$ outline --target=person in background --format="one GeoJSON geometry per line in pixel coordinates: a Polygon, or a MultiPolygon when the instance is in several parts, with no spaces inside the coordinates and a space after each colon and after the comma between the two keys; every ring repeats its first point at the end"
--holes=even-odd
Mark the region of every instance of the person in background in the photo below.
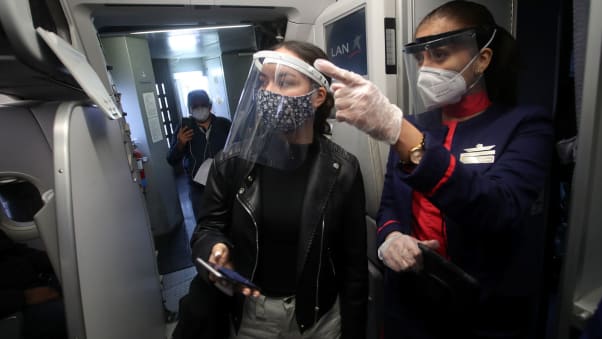
{"type": "Polygon", "coordinates": [[[173,166],[182,165],[186,173],[189,184],[189,197],[196,220],[198,219],[202,193],[203,193],[207,170],[213,158],[224,146],[229,132],[231,123],[228,119],[215,116],[211,111],[212,103],[206,91],[202,90],[194,90],[188,93],[187,100],[190,118],[182,118],[182,123],[176,129],[167,158],[168,163],[173,166]],[[203,172],[196,176],[201,166],[203,172]]]}
{"type": "Polygon", "coordinates": [[[550,113],[538,107],[517,106],[515,102],[517,65],[515,41],[507,31],[496,24],[491,14],[484,6],[468,1],[451,1],[433,10],[417,26],[414,42],[404,46],[404,58],[417,114],[403,118],[402,111],[385,97],[374,84],[354,73],[343,70],[324,60],[314,62],[317,69],[340,81],[333,85],[337,119],[351,123],[371,136],[392,144],[378,218],[378,254],[386,266],[385,281],[385,338],[531,338],[535,321],[543,253],[544,223],[533,219],[543,211],[535,202],[543,191],[552,155],[553,131],[550,113]],[[462,295],[452,281],[434,282],[422,268],[423,255],[420,246],[434,251],[476,279],[480,288],[473,294],[462,295]]]}
{"type": "Polygon", "coordinates": [[[210,317],[219,318],[215,313],[225,305],[230,315],[230,338],[365,338],[368,285],[364,188],[358,160],[324,136],[330,129],[326,120],[333,105],[328,79],[310,65],[315,59],[327,57],[322,50],[308,42],[286,41],[275,46],[272,51],[256,52],[241,98],[228,142],[211,169],[203,201],[201,218],[191,240],[193,258],[201,258],[216,265],[234,269],[261,289],[234,289],[231,301],[216,301],[215,294],[225,296],[213,284],[222,285],[222,281],[209,276],[202,267],[191,285],[187,305],[197,306],[183,314],[174,337],[178,338],[189,328],[200,323],[214,325],[219,321],[208,321],[210,317]],[[217,303],[207,305],[205,300],[217,303]]]}

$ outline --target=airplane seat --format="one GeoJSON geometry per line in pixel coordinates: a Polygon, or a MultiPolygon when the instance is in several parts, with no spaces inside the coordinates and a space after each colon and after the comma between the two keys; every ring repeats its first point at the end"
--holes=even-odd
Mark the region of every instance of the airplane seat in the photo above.
{"type": "Polygon", "coordinates": [[[137,183],[133,180],[128,162],[125,137],[120,120],[109,120],[100,109],[77,102],[64,102],[58,107],[54,124],[54,159],[56,215],[60,248],[60,259],[67,310],[74,311],[69,325],[70,333],[85,333],[88,337],[109,338],[129,338],[133,337],[162,338],[165,332],[161,291],[155,256],[153,239],[143,196],[137,183]]]}
{"type": "Polygon", "coordinates": [[[382,327],[384,297],[383,290],[384,268],[377,255],[376,234],[377,227],[375,219],[379,208],[389,147],[383,143],[377,141],[350,125],[333,120],[329,121],[332,126],[332,140],[357,157],[362,173],[364,185],[366,204],[367,250],[369,277],[369,292],[367,328],[367,339],[374,339],[380,338],[382,327]]]}
{"type": "MultiPolygon", "coordinates": [[[[63,290],[70,333],[87,333],[93,337],[123,338],[137,336],[143,327],[144,337],[159,338],[164,332],[163,308],[153,242],[143,198],[137,183],[133,181],[127,159],[122,127],[119,120],[110,120],[97,108],[77,102],[37,102],[23,101],[15,104],[0,105],[0,186],[0,227],[14,240],[23,242],[40,236],[63,290]],[[98,286],[112,286],[108,289],[98,289],[98,286]],[[85,310],[87,315],[84,323],[83,314],[85,310]],[[129,302],[123,305],[124,296],[129,302]]],[[[0,330],[6,326],[8,333],[18,333],[19,317],[15,315],[0,320],[0,330]]]]}

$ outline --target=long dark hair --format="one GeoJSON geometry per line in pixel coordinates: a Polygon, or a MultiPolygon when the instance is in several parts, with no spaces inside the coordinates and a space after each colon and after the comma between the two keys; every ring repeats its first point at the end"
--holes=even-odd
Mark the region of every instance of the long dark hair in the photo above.
{"type": "Polygon", "coordinates": [[[466,28],[475,28],[477,32],[477,43],[479,48],[483,47],[491,37],[495,28],[497,34],[489,46],[493,52],[491,61],[484,74],[488,94],[491,101],[513,106],[516,102],[516,96],[518,65],[518,52],[515,39],[507,30],[497,25],[491,13],[485,6],[469,1],[452,1],[446,3],[430,12],[419,24],[418,28],[430,20],[443,18],[452,20],[466,28]]]}
{"type": "MultiPolygon", "coordinates": [[[[324,59],[328,59],[328,57],[324,51],[318,47],[310,43],[292,40],[290,41],[283,41],[269,49],[274,50],[281,48],[284,48],[296,54],[303,60],[312,66],[315,60],[319,58],[324,59]]],[[[326,122],[334,105],[334,98],[331,92],[327,88],[326,100],[316,109],[314,121],[314,134],[330,134],[330,125],[326,122]]],[[[331,78],[323,74],[330,85],[331,82],[331,78]]]]}

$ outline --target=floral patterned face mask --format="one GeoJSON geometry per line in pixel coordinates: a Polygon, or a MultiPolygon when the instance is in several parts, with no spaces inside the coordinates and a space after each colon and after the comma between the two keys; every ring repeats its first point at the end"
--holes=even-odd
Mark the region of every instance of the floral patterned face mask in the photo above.
{"type": "Polygon", "coordinates": [[[265,90],[258,90],[257,97],[257,112],[261,117],[263,122],[270,128],[286,133],[290,133],[298,128],[314,116],[315,110],[312,104],[312,96],[315,90],[305,95],[299,96],[286,96],[265,90]]]}

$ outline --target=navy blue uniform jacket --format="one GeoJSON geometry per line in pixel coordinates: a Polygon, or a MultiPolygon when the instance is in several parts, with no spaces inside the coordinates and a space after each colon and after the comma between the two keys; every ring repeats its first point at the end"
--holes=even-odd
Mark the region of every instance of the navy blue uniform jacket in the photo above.
{"type": "MultiPolygon", "coordinates": [[[[480,307],[496,300],[524,300],[532,296],[541,278],[540,271],[544,237],[544,225],[533,221],[536,215],[542,216],[542,205],[536,203],[544,188],[552,153],[553,132],[550,113],[537,107],[516,107],[509,110],[493,104],[483,113],[468,120],[447,125],[442,124],[440,109],[410,117],[409,120],[425,133],[425,153],[419,165],[410,173],[403,171],[398,164],[399,158],[394,149],[390,152],[380,208],[377,218],[379,246],[392,230],[410,234],[413,222],[412,207],[412,190],[420,191],[440,210],[446,228],[447,252],[450,260],[477,279],[481,286],[480,307]],[[451,150],[443,146],[446,138],[451,138],[451,150]]],[[[488,311],[477,309],[486,317],[488,311]]]]}

